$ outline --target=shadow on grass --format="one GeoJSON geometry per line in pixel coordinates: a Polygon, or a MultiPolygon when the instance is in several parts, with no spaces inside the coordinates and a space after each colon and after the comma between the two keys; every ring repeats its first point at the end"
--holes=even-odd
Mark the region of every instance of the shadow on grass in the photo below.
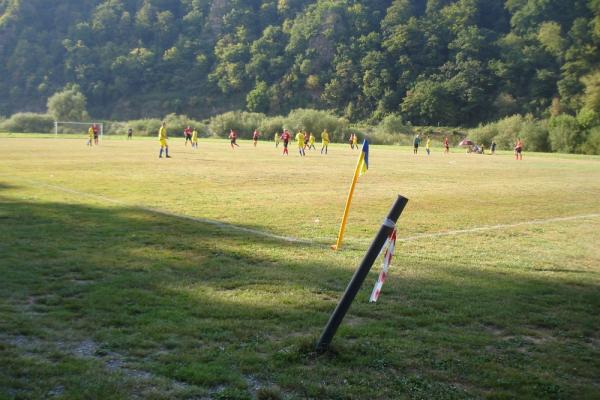
{"type": "MultiPolygon", "coordinates": [[[[94,341],[97,354],[116,352],[123,355],[129,365],[160,376],[215,391],[229,390],[241,399],[250,395],[256,378],[265,385],[276,383],[293,395],[310,398],[369,398],[374,386],[385,399],[401,396],[451,398],[481,396],[490,392],[529,397],[544,391],[553,394],[585,393],[593,389],[594,357],[599,356],[597,332],[600,297],[594,284],[527,278],[465,267],[448,270],[449,276],[460,276],[460,283],[450,278],[417,276],[389,284],[390,294],[378,305],[367,304],[368,289],[362,290],[334,341],[334,352],[318,358],[310,350],[352,273],[343,265],[348,259],[330,252],[320,256],[312,248],[271,239],[227,234],[212,225],[126,208],[106,208],[68,204],[16,202],[5,197],[0,204],[1,225],[0,262],[0,330],[8,337],[32,337],[51,343],[94,341]]],[[[58,382],[69,370],[49,373],[58,382]]],[[[20,364],[14,366],[14,374],[21,373],[20,364]]],[[[20,380],[9,374],[4,381],[20,380]]]]}

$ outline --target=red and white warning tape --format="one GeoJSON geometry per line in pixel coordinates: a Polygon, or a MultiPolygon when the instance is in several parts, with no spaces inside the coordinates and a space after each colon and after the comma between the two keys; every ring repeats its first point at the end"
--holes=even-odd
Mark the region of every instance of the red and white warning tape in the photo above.
{"type": "Polygon", "coordinates": [[[385,251],[382,266],[382,270],[374,287],[369,302],[376,302],[378,299],[384,282],[387,276],[389,267],[390,266],[394,251],[396,242],[396,228],[389,235],[387,240],[382,249],[382,251],[385,251]]]}

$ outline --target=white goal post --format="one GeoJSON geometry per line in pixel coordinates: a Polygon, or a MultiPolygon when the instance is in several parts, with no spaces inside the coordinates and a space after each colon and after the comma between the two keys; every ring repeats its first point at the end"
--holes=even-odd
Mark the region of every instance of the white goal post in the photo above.
{"type": "MultiPolygon", "coordinates": [[[[99,138],[100,142],[103,138],[104,131],[102,122],[82,122],[60,121],[54,121],[54,129],[55,137],[57,137],[59,132],[59,126],[70,128],[71,131],[76,128],[77,128],[75,133],[80,133],[87,134],[88,129],[84,127],[86,126],[97,125],[99,128],[99,138]],[[84,126],[82,131],[82,126],[84,126]]],[[[66,132],[69,133],[74,133],[72,132],[66,132]]]]}

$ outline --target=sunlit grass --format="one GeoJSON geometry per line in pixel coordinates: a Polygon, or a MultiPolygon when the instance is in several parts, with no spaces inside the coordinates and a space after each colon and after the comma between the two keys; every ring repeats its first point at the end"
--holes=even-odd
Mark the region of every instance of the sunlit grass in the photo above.
{"type": "Polygon", "coordinates": [[[469,156],[458,149],[446,156],[437,147],[429,158],[404,147],[372,146],[370,168],[357,187],[344,248],[337,253],[327,249],[334,241],[358,152],[334,144],[326,157],[313,151],[301,159],[292,144],[288,158],[270,142],[260,142],[256,149],[246,140],[232,152],[227,141],[202,139],[197,152],[183,145],[183,139],[170,140],[172,159],[159,159],[156,139],[106,140],[100,147],[86,148],[84,139],[0,138],[0,277],[0,370],[0,397],[47,398],[54,394],[66,398],[202,398],[440,398],[589,398],[597,395],[600,262],[599,237],[600,158],[526,153],[520,163],[509,154],[469,156]],[[366,303],[379,266],[374,268],[334,341],[333,352],[320,357],[312,352],[315,341],[397,193],[411,199],[399,223],[399,237],[563,217],[593,215],[585,218],[400,242],[379,304],[366,303]],[[313,241],[308,244],[294,243],[149,211],[145,207],[313,241]]]}

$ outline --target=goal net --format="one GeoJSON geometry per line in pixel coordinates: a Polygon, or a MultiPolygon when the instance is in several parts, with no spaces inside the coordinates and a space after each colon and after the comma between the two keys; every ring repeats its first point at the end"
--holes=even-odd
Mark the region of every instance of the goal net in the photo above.
{"type": "Polygon", "coordinates": [[[87,136],[88,130],[90,126],[96,126],[97,128],[99,141],[103,139],[104,131],[104,127],[103,123],[91,121],[92,122],[82,122],[60,121],[54,121],[54,132],[56,136],[60,133],[61,134],[75,134],[87,136]]]}

